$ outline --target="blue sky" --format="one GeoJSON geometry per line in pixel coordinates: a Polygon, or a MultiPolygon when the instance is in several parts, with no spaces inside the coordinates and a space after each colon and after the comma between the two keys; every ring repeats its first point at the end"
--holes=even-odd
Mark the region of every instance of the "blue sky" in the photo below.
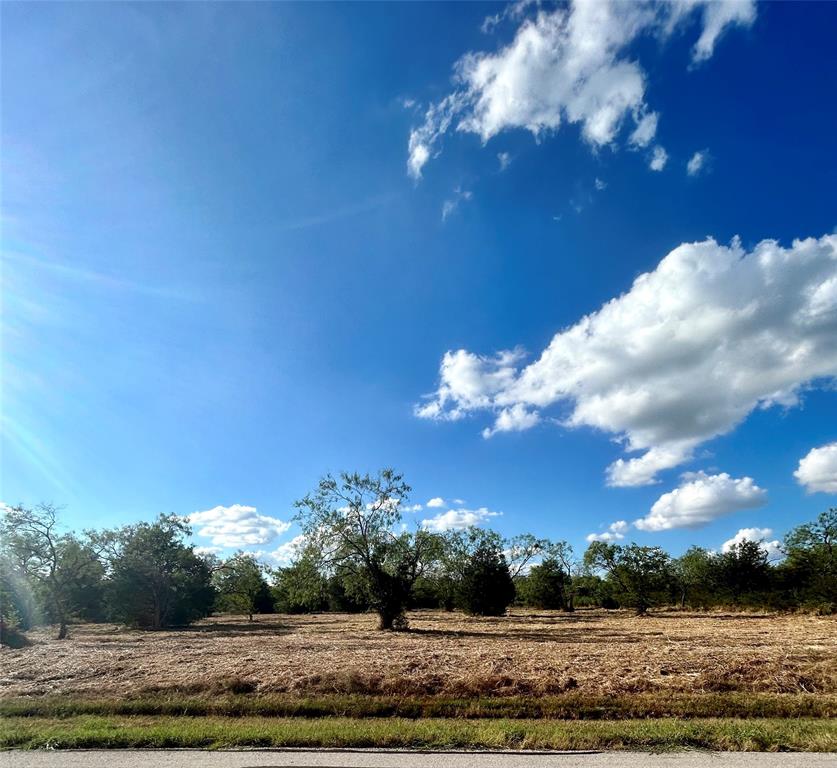
{"type": "Polygon", "coordinates": [[[717,548],[744,528],[770,529],[770,540],[834,503],[837,490],[837,259],[835,193],[837,99],[833,4],[745,3],[698,5],[612,4],[549,6],[482,4],[21,4],[2,5],[2,493],[6,503],[54,501],[72,527],[111,526],[168,512],[195,517],[199,545],[287,553],[293,504],[326,472],[396,466],[414,487],[408,521],[443,527],[478,521],[510,534],[527,531],[584,546],[590,533],[682,550],[692,542],[717,548]]]}

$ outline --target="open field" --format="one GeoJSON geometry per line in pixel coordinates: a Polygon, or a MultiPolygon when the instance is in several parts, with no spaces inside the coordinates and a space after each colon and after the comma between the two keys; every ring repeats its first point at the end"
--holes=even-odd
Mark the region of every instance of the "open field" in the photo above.
{"type": "Polygon", "coordinates": [[[641,619],[625,612],[588,611],[573,614],[515,611],[508,617],[487,619],[430,611],[412,612],[409,633],[378,632],[372,615],[261,616],[252,624],[234,617],[218,617],[179,631],[141,632],[108,625],[75,625],[69,640],[57,641],[47,629],[30,633],[33,645],[19,650],[4,649],[0,658],[0,714],[4,719],[0,748],[157,747],[223,747],[238,746],[575,749],[676,749],[686,747],[738,750],[837,750],[837,621],[832,617],[774,615],[658,613],[641,619]]]}
{"type": "Polygon", "coordinates": [[[478,618],[432,611],[411,612],[409,633],[377,632],[373,615],[260,616],[253,625],[237,617],[215,617],[185,630],[153,632],[127,630],[111,625],[74,625],[69,641],[56,641],[46,629],[29,633],[35,644],[25,649],[1,651],[0,698],[62,696],[107,698],[156,694],[291,694],[295,696],[360,695],[408,697],[512,697],[578,695],[607,697],[643,693],[657,696],[684,693],[837,694],[837,618],[779,615],[661,613],[641,618],[623,612],[579,611],[574,614],[516,611],[503,618],[478,618]]]}

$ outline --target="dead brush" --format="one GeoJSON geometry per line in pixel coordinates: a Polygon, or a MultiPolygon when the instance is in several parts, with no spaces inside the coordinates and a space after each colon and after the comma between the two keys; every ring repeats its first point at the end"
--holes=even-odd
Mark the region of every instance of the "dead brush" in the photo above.
{"type": "Polygon", "coordinates": [[[37,641],[25,649],[4,648],[0,684],[0,698],[67,694],[98,697],[177,693],[209,698],[223,694],[318,696],[324,695],[529,698],[578,692],[584,695],[706,693],[837,694],[837,618],[802,615],[768,615],[653,613],[640,620],[626,612],[581,610],[569,615],[556,612],[514,610],[508,617],[483,619],[438,611],[411,612],[410,631],[395,634],[377,631],[371,615],[260,616],[258,633],[240,632],[240,617],[214,617],[189,630],[144,632],[107,625],[77,625],[68,641],[54,641],[48,628],[29,633],[37,641]]]}

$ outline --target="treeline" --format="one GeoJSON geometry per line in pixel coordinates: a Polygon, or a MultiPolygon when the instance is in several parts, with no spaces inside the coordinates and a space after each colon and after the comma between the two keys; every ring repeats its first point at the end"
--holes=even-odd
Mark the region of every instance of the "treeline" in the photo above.
{"type": "Polygon", "coordinates": [[[399,509],[410,490],[399,474],[386,469],[375,476],[352,474],[324,478],[315,490],[295,504],[307,544],[289,567],[269,569],[244,552],[224,560],[194,552],[188,525],[175,515],[105,531],[62,532],[55,506],[6,508],[3,514],[0,547],[0,626],[3,643],[26,642],[22,633],[37,623],[56,624],[59,638],[66,637],[71,621],[113,621],[150,630],[184,625],[219,611],[239,614],[323,612],[377,612],[381,629],[405,629],[408,608],[458,608],[471,615],[502,615],[511,604],[570,612],[579,607],[631,608],[641,615],[654,607],[673,605],[697,609],[725,606],[832,613],[837,609],[837,507],[822,513],[817,520],[792,530],[785,539],[783,560],[772,564],[758,542],[743,541],[722,554],[695,547],[675,559],[658,547],[593,542],[579,557],[570,545],[523,534],[506,541],[496,532],[478,528],[446,533],[405,530],[399,509]]]}

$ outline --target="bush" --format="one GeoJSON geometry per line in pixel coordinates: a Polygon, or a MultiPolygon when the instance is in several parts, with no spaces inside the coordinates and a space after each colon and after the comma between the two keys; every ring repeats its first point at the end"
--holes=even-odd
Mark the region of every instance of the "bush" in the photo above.
{"type": "Polygon", "coordinates": [[[460,607],[467,613],[474,615],[491,616],[502,616],[515,597],[515,587],[505,557],[502,552],[490,546],[479,546],[470,557],[464,569],[458,593],[460,607]]]}
{"type": "Polygon", "coordinates": [[[31,643],[25,635],[16,627],[0,619],[0,646],[7,647],[13,649],[17,649],[29,646],[31,643]]]}

